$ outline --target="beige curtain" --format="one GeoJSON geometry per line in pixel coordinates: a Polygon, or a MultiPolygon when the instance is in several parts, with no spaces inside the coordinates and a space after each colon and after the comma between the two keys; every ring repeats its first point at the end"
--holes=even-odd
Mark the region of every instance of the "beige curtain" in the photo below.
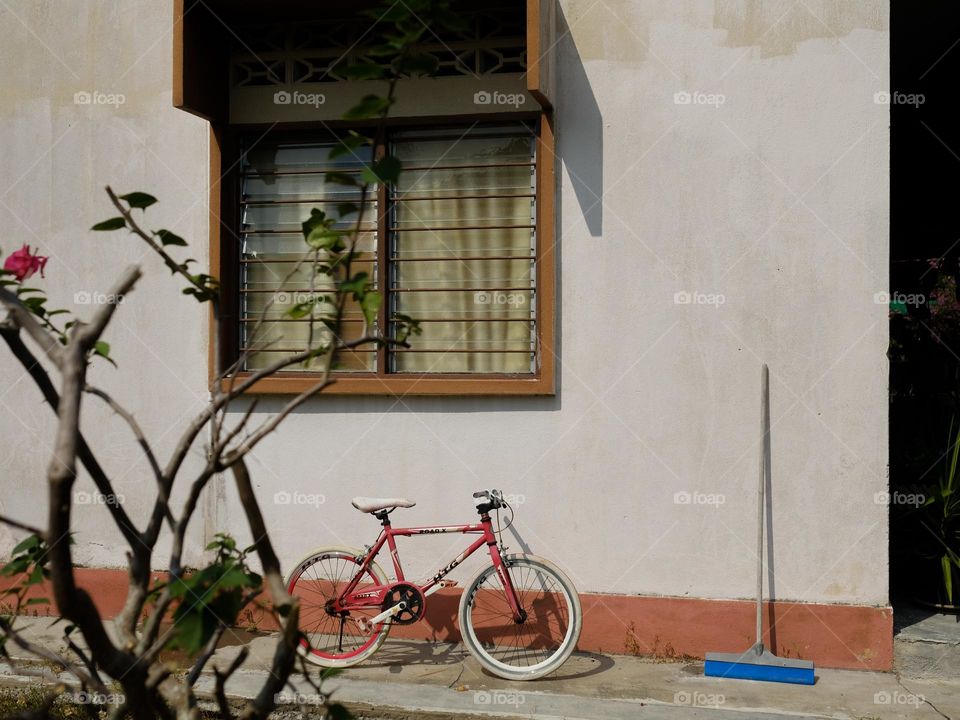
{"type": "Polygon", "coordinates": [[[463,131],[435,133],[410,133],[398,137],[394,150],[405,166],[395,196],[394,269],[392,279],[394,310],[422,320],[423,334],[413,338],[411,351],[393,353],[396,372],[453,373],[529,373],[531,369],[534,311],[533,216],[534,169],[532,165],[532,136],[525,130],[518,135],[515,129],[499,132],[480,129],[464,136],[463,131]],[[520,227],[501,230],[504,225],[520,227]]]}
{"type": "MultiPolygon", "coordinates": [[[[408,132],[395,135],[393,150],[405,167],[392,194],[390,263],[391,310],[421,320],[422,335],[411,337],[411,350],[391,352],[390,371],[401,373],[531,373],[535,334],[534,194],[533,137],[525,126],[408,132]]],[[[291,308],[310,299],[310,267],[296,265],[306,252],[300,225],[314,206],[335,214],[336,203],[360,199],[349,187],[325,183],[323,170],[356,170],[362,165],[355,159],[328,157],[332,144],[265,144],[246,152],[243,170],[242,247],[242,346],[255,348],[246,369],[257,369],[327,338],[323,325],[314,323],[312,338],[309,321],[293,321],[285,315],[291,308]],[[267,306],[266,319],[254,337],[253,329],[267,306]]],[[[355,267],[375,277],[377,203],[369,202],[358,249],[365,253],[355,267]]],[[[339,356],[339,370],[368,372],[376,369],[375,351],[339,356]]],[[[362,332],[362,314],[355,308],[348,308],[342,334],[348,339],[362,332]]],[[[315,294],[329,294],[334,287],[317,282],[315,294]]],[[[352,227],[356,217],[345,219],[344,227],[352,227]]],[[[288,370],[322,369],[293,366],[288,370]]]]}

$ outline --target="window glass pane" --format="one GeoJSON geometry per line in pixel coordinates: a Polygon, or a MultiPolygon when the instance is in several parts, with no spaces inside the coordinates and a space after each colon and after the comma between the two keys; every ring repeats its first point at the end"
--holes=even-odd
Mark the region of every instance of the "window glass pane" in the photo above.
{"type": "MultiPolygon", "coordinates": [[[[301,225],[315,206],[336,216],[336,203],[360,201],[360,195],[354,188],[325,182],[326,171],[355,172],[370,158],[369,148],[358,150],[358,155],[329,159],[333,143],[268,143],[261,141],[244,153],[242,165],[241,238],[241,347],[253,350],[245,369],[257,369],[329,341],[331,333],[318,320],[332,316],[335,286],[332,277],[317,275],[311,284],[313,257],[303,239],[301,225]],[[314,321],[289,319],[287,312],[297,305],[317,298],[314,321]]],[[[376,196],[374,192],[366,205],[356,248],[361,253],[352,271],[363,271],[376,279],[376,196]]],[[[346,371],[369,371],[376,367],[376,349],[360,353],[343,353],[338,357],[339,369],[346,371]]],[[[363,329],[362,315],[354,303],[347,303],[341,336],[347,340],[358,337],[363,329]]],[[[310,365],[292,365],[287,371],[324,370],[315,359],[310,365]]],[[[336,226],[346,230],[355,227],[357,215],[344,217],[336,226]]]]}
{"type": "Polygon", "coordinates": [[[420,131],[395,134],[392,151],[404,162],[400,180],[391,193],[390,274],[391,310],[423,320],[423,335],[412,337],[410,350],[390,351],[389,369],[398,373],[532,373],[535,354],[535,165],[533,132],[520,124],[496,128],[477,127],[470,130],[420,131]]]}

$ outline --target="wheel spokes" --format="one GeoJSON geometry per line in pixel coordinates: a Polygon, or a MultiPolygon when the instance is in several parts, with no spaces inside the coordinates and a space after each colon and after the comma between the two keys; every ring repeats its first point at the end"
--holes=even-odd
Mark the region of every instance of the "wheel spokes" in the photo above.
{"type": "Polygon", "coordinates": [[[544,662],[562,649],[571,624],[571,604],[563,588],[553,576],[540,567],[520,562],[512,564],[509,570],[514,588],[521,606],[528,613],[525,622],[516,623],[505,589],[496,571],[491,567],[483,579],[477,584],[469,612],[469,620],[473,633],[485,654],[494,661],[516,668],[528,668],[544,662]]]}

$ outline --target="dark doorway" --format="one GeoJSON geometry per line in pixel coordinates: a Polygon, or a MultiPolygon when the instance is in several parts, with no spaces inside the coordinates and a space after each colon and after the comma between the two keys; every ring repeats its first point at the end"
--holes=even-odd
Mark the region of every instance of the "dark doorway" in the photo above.
{"type": "MultiPolygon", "coordinates": [[[[943,597],[941,557],[945,550],[923,519],[928,508],[913,507],[916,496],[932,493],[948,468],[960,418],[960,305],[957,301],[960,249],[960,115],[955,111],[960,84],[960,4],[954,0],[893,0],[891,8],[891,94],[876,99],[890,102],[892,137],[891,166],[891,313],[890,385],[891,599],[895,603],[943,597]]],[[[954,583],[954,603],[960,603],[960,586],[954,583]]],[[[953,538],[954,547],[960,550],[960,537],[953,538]]]]}

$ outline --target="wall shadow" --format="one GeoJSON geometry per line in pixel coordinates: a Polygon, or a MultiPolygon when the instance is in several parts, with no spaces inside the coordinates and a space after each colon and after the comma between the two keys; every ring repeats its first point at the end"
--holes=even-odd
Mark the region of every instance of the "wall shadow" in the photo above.
{"type": "Polygon", "coordinates": [[[558,41],[554,50],[557,54],[558,66],[557,105],[557,154],[568,174],[588,231],[593,238],[601,238],[603,223],[603,162],[604,152],[603,119],[592,87],[563,12],[558,7],[557,22],[558,41]]]}

